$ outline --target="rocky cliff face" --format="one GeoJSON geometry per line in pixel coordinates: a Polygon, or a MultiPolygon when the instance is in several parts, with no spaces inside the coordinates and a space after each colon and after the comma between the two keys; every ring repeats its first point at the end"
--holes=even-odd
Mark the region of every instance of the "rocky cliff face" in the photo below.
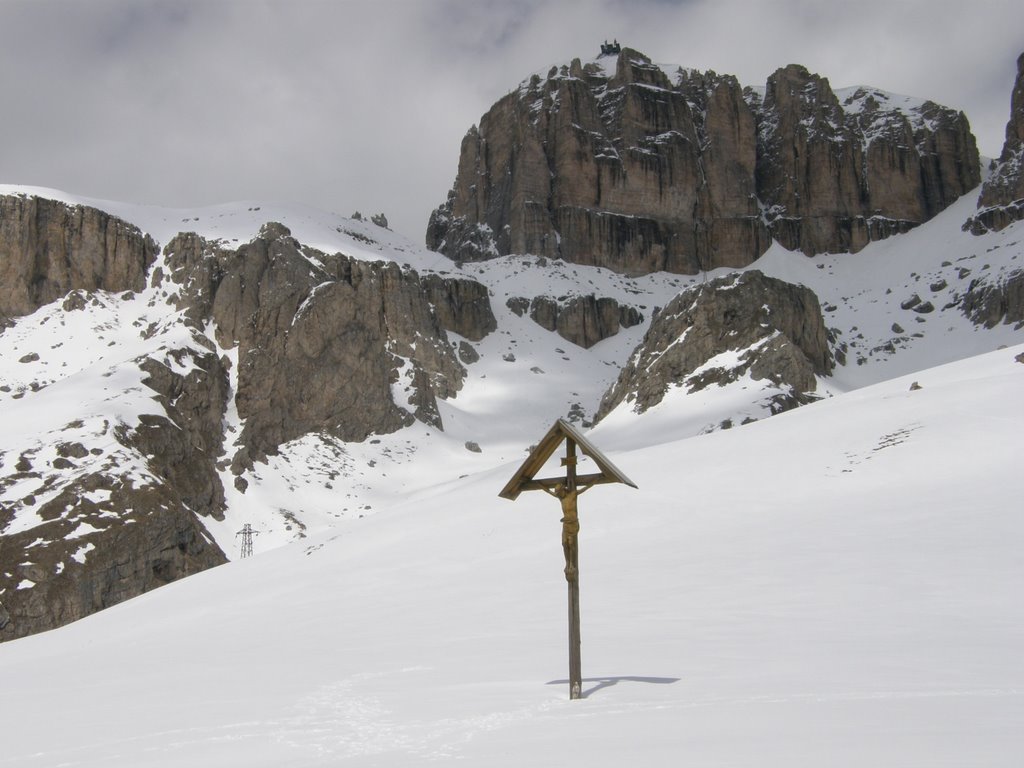
{"type": "Polygon", "coordinates": [[[1011,99],[1011,115],[1007,124],[1004,145],[1000,156],[982,189],[978,202],[979,212],[964,226],[977,235],[992,230],[998,231],[1015,221],[1024,219],[1024,53],[1017,60],[1017,75],[1011,99]]]}
{"type": "Polygon", "coordinates": [[[24,315],[77,289],[119,291],[140,290],[145,286],[146,273],[157,253],[157,245],[136,227],[96,209],[83,206],[71,206],[57,201],[25,196],[0,196],[0,318],[24,315]]]}
{"type": "Polygon", "coordinates": [[[418,419],[440,426],[435,398],[453,396],[461,386],[465,372],[447,335],[449,330],[471,340],[479,340],[496,327],[486,290],[474,281],[433,275],[421,280],[418,274],[391,263],[368,263],[337,254],[324,254],[302,246],[280,224],[267,224],[258,238],[236,250],[225,250],[192,234],[181,235],[166,247],[172,279],[184,287],[176,302],[198,327],[211,320],[217,341],[225,349],[238,348],[237,409],[244,424],[234,462],[238,472],[274,452],[278,445],[312,431],[322,431],[344,440],[362,440],[372,433],[389,433],[418,419]]]}
{"type": "Polygon", "coordinates": [[[513,253],[532,253],[639,275],[660,270],[690,274],[720,266],[748,266],[775,240],[808,253],[858,250],[869,241],[905,230],[930,218],[980,181],[977,150],[964,115],[932,103],[899,98],[864,88],[835,94],[826,80],[795,65],[777,71],[762,94],[742,89],[734,77],[680,70],[667,75],[640,53],[623,48],[611,72],[596,62],[553,68],[544,79],[536,75],[495,104],[463,140],[458,175],[448,199],[430,218],[426,244],[460,262],[513,253]]]}
{"type": "Polygon", "coordinates": [[[710,385],[724,385],[747,375],[756,380],[770,380],[777,392],[768,405],[772,412],[780,412],[806,402],[816,388],[816,375],[828,375],[835,366],[818,300],[811,290],[751,271],[724,277],[678,294],[657,316],[615,383],[603,397],[594,421],[598,421],[624,402],[639,414],[660,403],[670,388],[680,386],[693,393],[710,385]]]}
{"type": "Polygon", "coordinates": [[[965,115],[929,102],[890,95],[876,89],[854,88],[834,93],[827,80],[793,64],[777,71],[768,80],[763,99],[751,92],[750,101],[758,116],[758,195],[766,207],[766,220],[772,236],[787,248],[808,253],[858,251],[869,242],[903,232],[934,216],[980,182],[979,155],[965,115]]]}

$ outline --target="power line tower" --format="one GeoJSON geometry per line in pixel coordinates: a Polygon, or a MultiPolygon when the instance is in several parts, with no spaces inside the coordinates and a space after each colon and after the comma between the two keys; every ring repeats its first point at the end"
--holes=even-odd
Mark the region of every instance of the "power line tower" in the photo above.
{"type": "Polygon", "coordinates": [[[236,537],[241,535],[242,539],[240,557],[245,558],[253,555],[253,536],[258,535],[259,531],[254,531],[249,523],[245,523],[242,530],[236,532],[236,537]]]}

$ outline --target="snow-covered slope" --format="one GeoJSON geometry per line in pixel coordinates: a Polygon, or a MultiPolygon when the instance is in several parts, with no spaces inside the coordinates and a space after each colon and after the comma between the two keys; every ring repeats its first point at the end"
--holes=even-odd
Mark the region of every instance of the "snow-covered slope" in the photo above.
{"type": "MultiPolygon", "coordinates": [[[[870,386],[741,428],[685,439],[650,428],[650,447],[621,452],[614,428],[593,435],[640,488],[598,487],[580,498],[585,699],[566,698],[565,599],[557,504],[544,494],[526,494],[512,505],[496,495],[519,462],[462,467],[470,476],[424,490],[433,461],[407,465],[407,481],[421,489],[376,516],[344,521],[332,532],[186,579],[61,629],[0,646],[4,701],[0,766],[392,766],[463,760],[470,766],[676,764],[681,761],[710,766],[1017,765],[1024,750],[1024,617],[1018,446],[1024,423],[1024,346],[1019,345],[870,386]]],[[[418,458],[446,443],[423,441],[418,458]]]]}

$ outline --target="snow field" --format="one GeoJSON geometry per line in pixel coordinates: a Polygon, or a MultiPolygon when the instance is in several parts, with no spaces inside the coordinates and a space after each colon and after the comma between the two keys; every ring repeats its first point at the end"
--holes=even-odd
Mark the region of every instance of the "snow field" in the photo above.
{"type": "Polygon", "coordinates": [[[5,716],[4,766],[392,765],[459,759],[494,766],[575,762],[611,767],[631,758],[662,766],[685,759],[704,765],[1015,765],[1022,748],[1024,615],[1019,599],[1022,521],[1016,497],[1016,440],[1024,423],[1020,346],[918,374],[920,391],[897,379],[745,427],[626,452],[616,451],[613,431],[594,438],[640,488],[598,487],[580,497],[585,700],[569,703],[566,690],[565,599],[556,501],[530,492],[512,504],[495,496],[517,462],[473,475],[430,498],[406,503],[299,544],[200,574],[53,632],[7,644],[0,653],[0,675],[20,705],[5,716]]]}

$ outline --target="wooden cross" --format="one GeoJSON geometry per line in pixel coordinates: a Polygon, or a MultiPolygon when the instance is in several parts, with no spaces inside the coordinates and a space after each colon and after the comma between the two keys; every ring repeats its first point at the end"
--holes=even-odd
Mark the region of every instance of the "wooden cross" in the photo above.
{"type": "Polygon", "coordinates": [[[577,499],[580,494],[598,484],[619,482],[637,488],[635,484],[619,470],[592,444],[568,422],[559,419],[540,442],[531,451],[525,462],[498,495],[514,501],[523,490],[541,490],[559,499],[562,511],[562,544],[565,561],[564,573],[568,586],[569,662],[569,699],[580,699],[582,695],[578,544],[579,525],[577,499]],[[567,470],[564,478],[535,479],[536,474],[564,440],[567,452],[560,462],[567,470]],[[578,452],[590,457],[600,470],[596,473],[583,475],[577,473],[578,452]]]}

